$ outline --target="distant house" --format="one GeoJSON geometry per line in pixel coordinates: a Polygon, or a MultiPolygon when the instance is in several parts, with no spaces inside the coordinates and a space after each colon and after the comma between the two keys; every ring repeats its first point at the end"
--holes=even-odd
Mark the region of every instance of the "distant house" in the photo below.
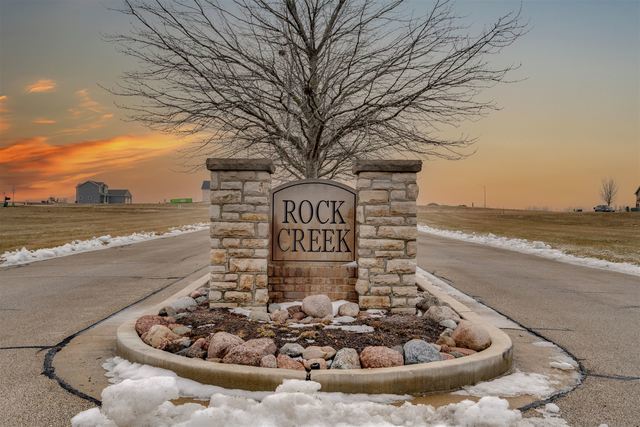
{"type": "Polygon", "coordinates": [[[636,208],[640,208],[640,188],[639,186],[635,193],[636,199],[636,208]]]}
{"type": "Polygon", "coordinates": [[[76,186],[76,203],[87,204],[97,204],[108,203],[108,186],[104,182],[94,181],[87,181],[76,186]]]}
{"type": "Polygon", "coordinates": [[[79,184],[76,187],[76,203],[83,204],[117,204],[132,203],[132,196],[128,189],[109,190],[108,185],[103,182],[95,181],[90,180],[79,184]]]}
{"type": "Polygon", "coordinates": [[[108,190],[108,203],[113,204],[128,204],[132,203],[132,196],[128,189],[116,189],[112,190],[108,190]]]}
{"type": "Polygon", "coordinates": [[[205,202],[209,202],[210,200],[210,181],[207,180],[202,182],[201,188],[202,192],[202,201],[205,202]]]}

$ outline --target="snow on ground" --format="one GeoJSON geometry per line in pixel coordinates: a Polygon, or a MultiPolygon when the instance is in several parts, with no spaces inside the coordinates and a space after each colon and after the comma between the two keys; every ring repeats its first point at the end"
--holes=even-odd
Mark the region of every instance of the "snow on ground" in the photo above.
{"type": "Polygon", "coordinates": [[[522,395],[531,395],[543,399],[549,397],[557,391],[554,386],[557,382],[542,374],[534,373],[526,373],[518,371],[512,374],[507,375],[488,381],[465,387],[461,390],[455,392],[452,394],[478,396],[476,397],[498,395],[506,397],[512,397],[522,395]]]}
{"type": "Polygon", "coordinates": [[[628,263],[617,263],[599,259],[586,257],[578,257],[553,248],[544,242],[513,238],[500,237],[493,234],[470,234],[459,231],[446,230],[435,228],[425,225],[418,225],[418,230],[422,232],[448,238],[505,249],[527,254],[534,255],[561,262],[633,275],[640,276],[640,266],[628,263]]]}
{"type": "Polygon", "coordinates": [[[208,223],[199,223],[172,228],[167,232],[158,234],[154,232],[134,233],[130,235],[113,237],[109,235],[97,237],[87,240],[75,240],[71,242],[57,247],[33,250],[29,250],[23,247],[22,249],[11,251],[7,251],[0,255],[0,267],[10,266],[23,264],[80,253],[120,246],[161,238],[170,237],[186,233],[194,232],[207,229],[209,225],[208,223]]]}
{"type": "MultiPolygon", "coordinates": [[[[94,408],[80,413],[71,420],[73,427],[159,426],[281,426],[285,427],[302,426],[326,427],[341,426],[496,426],[513,427],[546,426],[567,426],[551,409],[553,416],[523,419],[520,411],[508,409],[508,401],[492,396],[483,397],[477,402],[466,400],[434,409],[431,405],[414,405],[407,402],[399,406],[373,402],[375,395],[358,395],[356,400],[349,394],[320,392],[320,384],[310,381],[286,380],[272,393],[267,393],[259,399],[252,398],[252,392],[229,394],[229,390],[214,391],[208,395],[209,401],[208,407],[192,403],[175,405],[169,401],[178,397],[184,392],[184,379],[178,377],[173,372],[131,363],[115,357],[105,364],[113,381],[122,380],[102,391],[102,408],[94,408]]],[[[189,386],[210,387],[190,381],[189,386]]],[[[199,388],[198,392],[204,392],[205,388],[199,388]]]]}

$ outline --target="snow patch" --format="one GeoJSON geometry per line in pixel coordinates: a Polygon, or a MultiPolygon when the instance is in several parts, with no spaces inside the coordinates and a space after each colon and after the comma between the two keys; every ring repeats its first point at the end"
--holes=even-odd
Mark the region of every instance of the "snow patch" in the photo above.
{"type": "Polygon", "coordinates": [[[532,345],[539,347],[548,347],[550,348],[557,347],[554,343],[547,341],[537,341],[532,343],[532,345]]]}
{"type": "Polygon", "coordinates": [[[435,409],[429,405],[414,405],[407,402],[398,406],[374,402],[376,395],[356,395],[320,392],[320,384],[310,381],[288,380],[278,387],[275,393],[269,393],[260,400],[244,396],[215,393],[210,395],[208,407],[197,404],[176,405],[166,400],[178,397],[181,379],[175,375],[152,375],[154,371],[137,364],[132,364],[118,357],[105,364],[111,366],[111,374],[116,370],[143,378],[137,379],[125,379],[118,384],[107,387],[102,394],[103,408],[95,408],[79,413],[71,421],[73,427],[93,426],[114,427],[118,425],[189,426],[215,426],[219,425],[248,426],[312,426],[316,427],[333,426],[475,426],[485,425],[509,427],[542,426],[563,426],[567,424],[561,418],[523,419],[519,410],[511,410],[507,401],[493,396],[482,397],[477,403],[467,400],[435,409]]]}
{"type": "Polygon", "coordinates": [[[206,229],[209,227],[208,223],[199,223],[197,224],[187,225],[180,227],[175,227],[164,233],[158,234],[154,232],[146,233],[134,233],[130,235],[113,237],[109,235],[101,236],[86,240],[76,240],[57,247],[33,250],[29,250],[23,247],[22,249],[11,251],[7,251],[0,255],[0,267],[19,265],[48,259],[61,257],[75,254],[131,244],[161,238],[170,237],[186,233],[194,232],[206,229]]]}
{"type": "Polygon", "coordinates": [[[518,252],[537,256],[561,262],[633,275],[640,276],[640,266],[629,263],[617,263],[599,259],[587,257],[580,257],[566,253],[558,249],[554,249],[549,245],[540,241],[530,241],[525,239],[511,238],[497,236],[491,233],[487,234],[470,234],[459,231],[439,229],[424,225],[418,225],[418,231],[443,237],[510,250],[518,252]]]}
{"type": "Polygon", "coordinates": [[[374,332],[374,328],[368,325],[328,325],[323,329],[338,329],[349,332],[358,333],[369,333],[374,332]]]}
{"type": "Polygon", "coordinates": [[[452,393],[460,395],[483,396],[499,395],[505,397],[511,397],[523,395],[529,395],[541,398],[545,398],[551,396],[555,391],[553,384],[557,383],[545,375],[536,373],[524,373],[519,371],[512,374],[508,375],[489,381],[479,383],[472,386],[466,386],[462,390],[452,393]]]}

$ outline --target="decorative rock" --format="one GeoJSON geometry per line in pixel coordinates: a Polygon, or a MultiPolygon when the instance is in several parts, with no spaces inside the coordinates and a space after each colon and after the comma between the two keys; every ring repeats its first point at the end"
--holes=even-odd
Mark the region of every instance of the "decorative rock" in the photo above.
{"type": "Polygon", "coordinates": [[[269,315],[267,312],[260,310],[251,310],[249,315],[249,319],[255,321],[268,322],[271,320],[269,315]]]}
{"type": "Polygon", "coordinates": [[[286,321],[289,317],[289,312],[286,310],[282,310],[282,309],[271,313],[270,318],[271,316],[271,320],[277,323],[285,323],[286,321]]]}
{"type": "Polygon", "coordinates": [[[440,353],[441,359],[442,360],[448,360],[456,358],[453,355],[443,352],[440,353]]]}
{"type": "Polygon", "coordinates": [[[398,352],[404,356],[404,349],[403,345],[397,345],[392,347],[390,347],[394,350],[398,352]]]}
{"type": "Polygon", "coordinates": [[[360,363],[363,368],[378,368],[398,366],[403,365],[403,357],[401,353],[390,348],[382,346],[370,346],[363,349],[360,355],[360,363]]]}
{"type": "Polygon", "coordinates": [[[280,348],[279,353],[282,354],[292,357],[296,357],[301,355],[304,351],[305,349],[300,344],[294,343],[286,343],[280,348]]]}
{"type": "MultiPolygon", "coordinates": [[[[302,312],[302,306],[300,305],[294,305],[289,307],[288,306],[287,310],[292,317],[293,317],[295,313],[302,312]]],[[[305,315],[304,317],[306,317],[305,315]]]]}
{"type": "Polygon", "coordinates": [[[327,363],[325,359],[321,358],[316,358],[308,360],[306,359],[303,361],[305,369],[309,370],[314,369],[328,369],[327,363]],[[313,366],[318,366],[316,367],[313,366]]]}
{"type": "Polygon", "coordinates": [[[260,367],[269,368],[277,368],[277,360],[275,356],[271,354],[264,356],[261,359],[260,363],[260,367]]]}
{"type": "Polygon", "coordinates": [[[291,316],[294,321],[300,321],[305,318],[307,317],[305,313],[301,311],[297,311],[299,312],[294,312],[291,316]]]}
{"type": "Polygon", "coordinates": [[[417,339],[413,339],[404,344],[404,362],[408,365],[412,364],[425,363],[436,361],[440,361],[441,359],[439,352],[439,348],[437,348],[423,340],[417,339]]]}
{"type": "Polygon", "coordinates": [[[199,338],[186,350],[184,354],[186,357],[203,359],[207,356],[206,341],[204,338],[199,338]]]}
{"type": "Polygon", "coordinates": [[[355,303],[348,302],[339,306],[338,313],[339,316],[344,316],[357,317],[360,311],[359,305],[355,303]]]}
{"type": "Polygon", "coordinates": [[[445,306],[432,306],[425,312],[424,316],[433,321],[438,323],[444,320],[449,319],[459,322],[460,318],[458,314],[453,310],[449,307],[445,306]]]}
{"type": "Polygon", "coordinates": [[[164,350],[174,340],[181,338],[180,336],[172,332],[167,326],[156,324],[151,327],[147,332],[142,335],[142,340],[147,344],[155,348],[164,350]]]}
{"type": "Polygon", "coordinates": [[[179,320],[180,320],[189,316],[189,313],[185,313],[180,313],[175,315],[174,317],[176,321],[179,320]]]}
{"type": "Polygon", "coordinates": [[[416,303],[416,307],[424,312],[428,311],[431,306],[440,306],[447,305],[438,298],[430,294],[426,293],[422,294],[422,298],[416,303]]]}
{"type": "Polygon", "coordinates": [[[303,350],[302,357],[307,360],[323,358],[322,359],[326,360],[332,358],[336,353],[335,349],[329,346],[320,347],[318,346],[310,346],[303,350]]]}
{"type": "Polygon", "coordinates": [[[179,335],[184,335],[190,332],[191,328],[188,326],[183,325],[179,324],[172,324],[168,326],[173,332],[179,335]]]}
{"type": "Polygon", "coordinates": [[[262,358],[269,354],[273,354],[276,352],[277,348],[273,340],[269,338],[258,338],[249,340],[240,345],[231,348],[223,358],[223,363],[246,365],[255,366],[259,366],[262,358]]]}
{"type": "Polygon", "coordinates": [[[284,354],[279,354],[276,359],[277,359],[277,367],[282,369],[305,370],[304,365],[301,363],[284,354]]]}
{"type": "Polygon", "coordinates": [[[199,305],[203,304],[208,302],[209,300],[208,296],[202,296],[195,298],[196,303],[199,305]]]}
{"type": "Polygon", "coordinates": [[[197,306],[197,303],[194,298],[188,296],[184,296],[177,299],[171,302],[168,306],[172,308],[177,312],[181,312],[188,309],[190,307],[197,306]]]}
{"type": "Polygon", "coordinates": [[[449,351],[452,352],[456,352],[461,354],[465,356],[468,356],[473,354],[477,352],[471,349],[458,347],[450,347],[449,351]]]}
{"type": "Polygon", "coordinates": [[[309,316],[306,317],[299,321],[299,323],[304,324],[309,324],[314,322],[316,320],[313,317],[309,316]]]}
{"type": "Polygon", "coordinates": [[[270,313],[274,313],[282,309],[280,305],[281,304],[274,303],[272,303],[268,305],[268,312],[270,313]]]}
{"type": "Polygon", "coordinates": [[[313,295],[305,297],[302,302],[302,310],[309,316],[320,318],[333,314],[333,310],[331,301],[327,295],[319,294],[321,295],[313,295]]]}
{"type": "Polygon", "coordinates": [[[454,320],[450,319],[446,319],[439,322],[439,324],[440,326],[451,329],[455,329],[457,327],[457,323],[454,320]]]}
{"type": "Polygon", "coordinates": [[[162,325],[167,326],[168,322],[166,321],[166,317],[161,316],[157,315],[144,315],[137,320],[135,325],[135,329],[137,333],[141,336],[148,331],[152,326],[157,325],[162,325]]]}
{"type": "Polygon", "coordinates": [[[361,366],[358,354],[356,350],[352,348],[343,348],[338,350],[335,356],[331,365],[331,369],[360,369],[361,366]]]}
{"type": "Polygon", "coordinates": [[[440,336],[436,342],[436,344],[449,346],[450,347],[455,347],[456,343],[454,339],[449,336],[440,336]]]}
{"type": "Polygon", "coordinates": [[[223,358],[231,348],[240,345],[244,343],[243,339],[235,335],[225,332],[216,332],[212,337],[208,349],[207,358],[223,358]]]}
{"type": "Polygon", "coordinates": [[[204,296],[206,297],[208,294],[208,289],[206,288],[200,288],[191,292],[189,296],[197,300],[197,298],[204,296]]]}
{"type": "Polygon", "coordinates": [[[176,353],[183,350],[187,350],[191,344],[191,340],[186,337],[180,337],[172,341],[165,346],[164,350],[172,353],[176,353]]]}
{"type": "Polygon", "coordinates": [[[453,332],[453,329],[447,328],[438,336],[442,337],[444,336],[448,336],[450,337],[453,332]]]}
{"type": "Polygon", "coordinates": [[[461,321],[458,326],[454,331],[451,336],[459,347],[463,347],[477,351],[481,351],[487,348],[491,345],[491,339],[488,333],[483,328],[468,321],[461,321]]]}

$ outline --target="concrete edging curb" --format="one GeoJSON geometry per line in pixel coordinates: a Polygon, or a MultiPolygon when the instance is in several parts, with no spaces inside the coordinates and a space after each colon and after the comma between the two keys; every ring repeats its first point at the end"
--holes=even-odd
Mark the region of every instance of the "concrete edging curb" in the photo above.
{"type": "MultiPolygon", "coordinates": [[[[419,287],[433,294],[459,312],[462,317],[479,324],[485,328],[491,337],[492,343],[488,349],[463,358],[429,363],[388,368],[353,370],[328,370],[311,372],[311,380],[320,382],[323,391],[337,391],[351,393],[370,393],[413,394],[450,390],[494,378],[510,370],[512,362],[512,343],[509,337],[499,329],[485,322],[468,308],[428,283],[418,276],[417,281],[419,287]]],[[[135,318],[122,324],[117,331],[117,354],[132,362],[137,362],[171,370],[183,377],[227,388],[237,388],[249,390],[273,390],[285,379],[305,379],[307,373],[300,371],[215,363],[197,359],[190,359],[150,347],[142,341],[135,331],[135,318]]],[[[204,276],[155,307],[159,309],[168,302],[205,284],[209,276],[204,276]]]]}

